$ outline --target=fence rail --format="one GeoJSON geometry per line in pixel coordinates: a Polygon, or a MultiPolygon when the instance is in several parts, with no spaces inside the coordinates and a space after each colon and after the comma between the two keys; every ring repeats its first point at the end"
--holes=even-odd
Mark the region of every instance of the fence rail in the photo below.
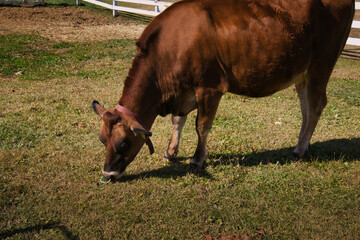
{"type": "Polygon", "coordinates": [[[79,5],[81,4],[81,1],[87,2],[100,6],[113,10],[113,16],[117,16],[119,11],[134,13],[152,17],[156,16],[161,13],[164,9],[172,4],[171,2],[165,2],[158,0],[113,0],[113,5],[96,0],[76,0],[76,4],[79,5]],[[134,4],[147,5],[154,6],[154,11],[146,10],[137,8],[118,6],[118,2],[132,3],[134,4]]]}

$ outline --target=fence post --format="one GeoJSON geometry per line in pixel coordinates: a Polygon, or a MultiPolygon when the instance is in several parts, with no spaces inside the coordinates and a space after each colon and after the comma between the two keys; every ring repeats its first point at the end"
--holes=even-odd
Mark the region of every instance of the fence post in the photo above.
{"type": "MultiPolygon", "coordinates": [[[[118,15],[118,11],[117,10],[113,10],[113,17],[117,17],[118,15]]],[[[118,6],[117,0],[113,0],[113,4],[114,8],[116,6],[118,6]]]]}
{"type": "MultiPolygon", "coordinates": [[[[160,10],[159,5],[155,5],[155,7],[154,11],[156,12],[160,12],[160,10]]],[[[155,0],[155,3],[158,3],[158,0],[155,0]]]]}

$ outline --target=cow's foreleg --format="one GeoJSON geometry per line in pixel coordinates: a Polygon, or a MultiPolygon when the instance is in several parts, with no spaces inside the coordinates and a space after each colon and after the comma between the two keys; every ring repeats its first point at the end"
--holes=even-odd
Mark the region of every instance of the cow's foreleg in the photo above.
{"type": "Polygon", "coordinates": [[[196,92],[196,97],[198,105],[196,124],[196,129],[198,137],[198,142],[196,150],[190,165],[194,165],[199,168],[201,167],[206,157],[206,143],[208,134],[212,126],[220,100],[223,94],[215,89],[198,89],[196,92]]]}
{"type": "Polygon", "coordinates": [[[298,97],[300,102],[302,118],[302,122],[301,129],[299,135],[299,139],[301,138],[305,130],[305,129],[307,122],[307,99],[306,82],[307,80],[305,74],[304,75],[303,82],[296,84],[296,89],[298,97]]]}
{"type": "Polygon", "coordinates": [[[164,155],[164,158],[171,160],[175,158],[178,152],[179,145],[180,141],[181,134],[186,121],[187,120],[187,116],[172,116],[172,120],[173,130],[171,138],[169,143],[168,148],[164,155]]]}
{"type": "Polygon", "coordinates": [[[302,125],[297,146],[293,153],[294,156],[298,157],[302,157],[309,146],[310,140],[323,110],[327,103],[326,92],[326,83],[321,84],[317,83],[312,83],[311,81],[306,84],[302,83],[297,85],[297,91],[299,96],[301,107],[303,119],[302,125]]]}

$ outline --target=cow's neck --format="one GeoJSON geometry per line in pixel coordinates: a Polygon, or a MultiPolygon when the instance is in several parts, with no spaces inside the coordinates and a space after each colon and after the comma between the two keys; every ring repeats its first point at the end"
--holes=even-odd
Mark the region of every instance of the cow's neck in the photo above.
{"type": "Polygon", "coordinates": [[[161,98],[158,90],[156,86],[155,82],[152,78],[154,75],[152,70],[150,66],[148,66],[143,58],[137,58],[133,62],[132,68],[130,69],[129,74],[125,81],[122,95],[119,100],[119,105],[125,107],[137,115],[144,125],[145,128],[150,129],[155,119],[158,114],[159,105],[161,98]]]}

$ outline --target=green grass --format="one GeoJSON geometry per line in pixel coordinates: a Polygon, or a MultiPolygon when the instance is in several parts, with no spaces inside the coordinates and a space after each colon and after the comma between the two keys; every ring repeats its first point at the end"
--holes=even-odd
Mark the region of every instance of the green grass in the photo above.
{"type": "Polygon", "coordinates": [[[62,1],[56,0],[45,0],[45,2],[47,5],[48,6],[76,6],[76,0],[60,0],[62,1]]]}
{"type": "Polygon", "coordinates": [[[135,50],[134,40],[123,40],[83,43],[53,42],[35,35],[9,35],[0,37],[0,93],[0,207],[0,238],[13,239],[205,239],[205,235],[217,236],[221,234],[236,233],[258,239],[358,239],[360,235],[360,120],[360,62],[340,59],[335,71],[344,73],[345,77],[331,78],[328,89],[328,103],[313,137],[310,151],[301,161],[294,161],[288,157],[296,144],[301,122],[301,115],[296,93],[290,88],[267,98],[257,99],[245,98],[228,94],[222,100],[208,143],[208,156],[205,170],[198,174],[189,173],[187,166],[196,147],[195,113],[191,113],[185,127],[178,158],[175,162],[165,162],[161,160],[171,133],[170,117],[157,118],[152,130],[156,153],[149,157],[147,148],[143,148],[121,181],[109,185],[100,184],[99,180],[105,156],[105,150],[98,139],[99,119],[91,110],[90,104],[93,99],[97,99],[107,107],[113,107],[118,99],[135,50]],[[259,229],[265,231],[265,237],[255,232],[259,229]],[[352,78],[345,78],[350,68],[352,78]]]}
{"type": "Polygon", "coordinates": [[[91,74],[91,70],[85,71],[72,71],[68,69],[76,65],[82,67],[85,62],[91,59],[94,61],[106,58],[110,63],[105,64],[110,65],[118,59],[130,58],[134,52],[128,48],[133,45],[133,40],[119,40],[100,44],[86,43],[55,43],[36,35],[1,35],[0,40],[3,43],[0,47],[0,74],[6,76],[16,74],[20,75],[20,79],[25,80],[44,80],[57,77],[66,76],[66,77],[80,75],[85,77],[91,74]],[[103,51],[105,47],[106,51],[103,51]]]}

